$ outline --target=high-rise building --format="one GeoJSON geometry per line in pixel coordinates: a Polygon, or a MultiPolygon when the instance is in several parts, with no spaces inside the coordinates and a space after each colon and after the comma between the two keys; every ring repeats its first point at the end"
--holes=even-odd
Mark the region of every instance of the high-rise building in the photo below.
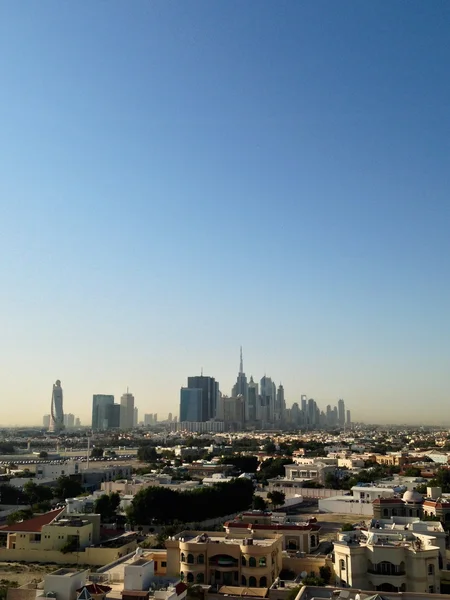
{"type": "Polygon", "coordinates": [[[339,399],[338,402],[338,424],[341,428],[345,426],[345,403],[343,399],[339,399]]]}
{"type": "Polygon", "coordinates": [[[242,430],[245,422],[245,402],[243,396],[231,397],[223,396],[222,399],[223,405],[224,421],[228,429],[237,430],[242,430]]]}
{"type": "Polygon", "coordinates": [[[284,393],[284,388],[282,384],[280,384],[277,391],[275,407],[274,414],[274,422],[284,422],[284,415],[286,408],[285,398],[284,393]]]}
{"type": "Polygon", "coordinates": [[[79,417],[76,417],[75,422],[75,427],[77,428],[81,426],[81,422],[79,417]]]}
{"type": "Polygon", "coordinates": [[[352,411],[348,410],[346,412],[346,425],[349,426],[351,425],[351,412],[352,411]]]}
{"type": "Polygon", "coordinates": [[[188,384],[187,388],[192,389],[202,389],[202,406],[201,421],[208,421],[213,419],[216,417],[218,397],[219,395],[219,383],[212,377],[200,375],[202,376],[198,376],[188,377],[188,384]]]}
{"type": "Polygon", "coordinates": [[[64,414],[64,425],[66,429],[73,429],[75,424],[75,415],[71,413],[68,413],[64,414]]]}
{"type": "Polygon", "coordinates": [[[121,410],[122,408],[120,404],[110,404],[106,407],[105,414],[105,419],[107,424],[106,429],[119,429],[121,426],[121,410]]]}
{"type": "Polygon", "coordinates": [[[148,427],[153,425],[153,414],[144,414],[144,426],[148,427]]]}
{"type": "Polygon", "coordinates": [[[61,385],[61,381],[57,380],[53,386],[51,404],[51,415],[50,420],[49,431],[57,434],[61,432],[64,428],[63,396],[63,391],[61,385]]]}
{"type": "Polygon", "coordinates": [[[248,385],[247,392],[247,408],[248,414],[246,414],[246,420],[253,422],[260,419],[260,406],[258,388],[258,383],[254,382],[253,377],[250,377],[250,381],[248,385]]]}
{"type": "Polygon", "coordinates": [[[108,416],[110,413],[109,407],[114,404],[114,395],[98,394],[94,394],[92,404],[92,428],[94,431],[103,430],[107,430],[110,426],[108,420],[108,416]]]}
{"type": "Polygon", "coordinates": [[[139,419],[138,408],[136,407],[134,407],[133,423],[133,427],[137,427],[139,421],[137,420],[139,419]]]}
{"type": "Polygon", "coordinates": [[[294,426],[298,426],[300,423],[300,410],[298,402],[294,402],[291,408],[290,413],[290,419],[292,423],[294,426]]]}
{"type": "Polygon", "coordinates": [[[134,396],[127,391],[121,396],[120,423],[120,428],[126,430],[132,429],[134,424],[134,396]]]}
{"type": "Polygon", "coordinates": [[[171,412],[168,415],[168,422],[172,422],[173,420],[173,416],[171,412]]]}
{"type": "Polygon", "coordinates": [[[48,429],[50,425],[51,415],[49,414],[47,414],[43,416],[43,425],[44,429],[48,429]]]}
{"type": "Polygon", "coordinates": [[[243,369],[243,360],[242,345],[240,351],[240,365],[237,380],[232,390],[231,396],[236,398],[241,395],[244,400],[246,418],[248,418],[249,409],[248,408],[248,384],[246,376],[243,369]]]}
{"type": "Polygon", "coordinates": [[[154,413],[154,423],[156,424],[158,421],[158,414],[156,413],[154,413]]]}
{"type": "Polygon", "coordinates": [[[181,388],[180,393],[180,422],[199,422],[203,421],[203,390],[200,388],[193,388],[189,387],[187,388],[181,388]]]}
{"type": "Polygon", "coordinates": [[[262,410],[264,416],[262,416],[262,420],[268,422],[273,423],[274,419],[275,410],[276,392],[276,387],[274,383],[271,378],[264,375],[260,382],[260,391],[262,410]]]}

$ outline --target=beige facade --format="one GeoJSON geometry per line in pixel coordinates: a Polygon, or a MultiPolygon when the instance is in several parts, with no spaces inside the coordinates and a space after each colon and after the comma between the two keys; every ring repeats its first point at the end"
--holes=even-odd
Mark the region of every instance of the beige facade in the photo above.
{"type": "Polygon", "coordinates": [[[398,518],[394,520],[376,522],[378,527],[363,531],[356,531],[339,534],[339,539],[334,545],[334,567],[337,585],[382,591],[401,592],[417,592],[440,593],[440,565],[445,558],[445,533],[439,523],[427,523],[414,519],[398,518]]]}
{"type": "Polygon", "coordinates": [[[278,576],[282,566],[282,536],[278,534],[252,535],[241,533],[228,534],[212,532],[208,533],[187,531],[166,540],[167,556],[167,575],[171,577],[180,576],[185,583],[202,583],[219,586],[223,585],[257,587],[265,588],[270,586],[278,576]]]}

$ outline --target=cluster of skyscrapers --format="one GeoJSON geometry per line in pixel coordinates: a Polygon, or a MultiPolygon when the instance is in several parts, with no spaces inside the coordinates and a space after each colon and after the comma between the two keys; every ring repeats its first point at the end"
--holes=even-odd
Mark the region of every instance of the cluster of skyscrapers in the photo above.
{"type": "MultiPolygon", "coordinates": [[[[350,411],[346,411],[344,401],[339,399],[337,407],[327,406],[326,411],[321,411],[313,399],[302,396],[300,405],[295,402],[291,408],[286,408],[284,388],[281,384],[277,386],[271,378],[264,375],[258,384],[251,376],[248,382],[243,367],[242,347],[241,347],[239,372],[230,396],[223,395],[215,378],[202,375],[188,378],[187,386],[180,389],[180,427],[188,423],[211,423],[211,429],[218,430],[217,423],[223,423],[223,429],[239,429],[248,426],[272,427],[293,426],[308,429],[327,427],[344,427],[351,423],[350,411]]],[[[204,426],[196,429],[200,431],[208,428],[204,426]]]]}
{"type": "Polygon", "coordinates": [[[92,410],[92,430],[120,429],[127,430],[131,429],[137,425],[138,417],[138,410],[134,404],[135,400],[133,395],[128,391],[121,396],[120,404],[115,403],[114,395],[97,394],[93,395],[92,410]]]}

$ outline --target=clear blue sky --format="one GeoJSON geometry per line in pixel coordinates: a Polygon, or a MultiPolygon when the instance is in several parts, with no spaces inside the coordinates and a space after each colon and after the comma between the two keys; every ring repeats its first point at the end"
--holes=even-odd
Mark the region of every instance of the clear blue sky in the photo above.
{"type": "Polygon", "coordinates": [[[223,393],[229,393],[237,373],[240,343],[244,346],[245,371],[258,379],[265,373],[284,385],[289,405],[306,392],[322,406],[343,396],[356,418],[380,422],[444,422],[449,398],[450,114],[450,4],[444,0],[324,1],[152,0],[77,2],[8,0],[0,4],[0,127],[1,319],[0,342],[1,386],[0,423],[37,423],[49,408],[52,382],[62,379],[66,409],[89,421],[92,393],[122,393],[129,385],[141,412],[178,413],[179,386],[201,369],[219,379],[223,393]]]}

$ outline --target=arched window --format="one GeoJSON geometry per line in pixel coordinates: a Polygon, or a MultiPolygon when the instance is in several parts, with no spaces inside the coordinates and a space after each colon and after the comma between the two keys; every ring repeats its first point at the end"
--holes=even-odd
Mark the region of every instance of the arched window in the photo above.
{"type": "Polygon", "coordinates": [[[266,557],[261,557],[259,560],[259,567],[265,567],[266,565],[266,557]]]}
{"type": "Polygon", "coordinates": [[[186,562],[185,557],[185,555],[182,551],[180,557],[181,562],[186,562]]]}
{"type": "Polygon", "coordinates": [[[245,556],[243,554],[241,557],[241,564],[242,566],[246,566],[247,565],[247,561],[245,556]]]}
{"type": "Polygon", "coordinates": [[[187,563],[189,564],[193,564],[194,562],[194,557],[190,552],[187,557],[187,563]]]}
{"type": "Polygon", "coordinates": [[[187,582],[189,583],[193,583],[194,581],[194,577],[193,573],[189,572],[187,574],[187,582]]]}
{"type": "Polygon", "coordinates": [[[316,537],[315,535],[311,535],[310,540],[311,547],[315,547],[316,545],[316,537]]]}
{"type": "Polygon", "coordinates": [[[250,557],[248,563],[250,568],[251,567],[256,567],[256,561],[255,557],[251,556],[253,557],[250,557]]]}
{"type": "Polygon", "coordinates": [[[249,587],[256,587],[257,584],[256,579],[254,576],[250,576],[252,577],[249,577],[249,587]]]}
{"type": "Polygon", "coordinates": [[[241,584],[242,586],[246,586],[247,584],[247,580],[245,576],[243,575],[242,574],[241,580],[241,584]]]}
{"type": "Polygon", "coordinates": [[[340,559],[339,563],[339,567],[341,571],[345,571],[345,561],[342,559],[340,559]]]}
{"type": "Polygon", "coordinates": [[[204,582],[204,574],[202,573],[198,573],[196,577],[196,583],[199,584],[203,584],[204,582]]]}
{"type": "Polygon", "coordinates": [[[197,563],[200,564],[204,564],[204,556],[203,554],[199,554],[197,559],[197,563]]]}
{"type": "Polygon", "coordinates": [[[181,571],[180,574],[180,580],[183,581],[184,581],[185,576],[183,571],[181,571]]]}
{"type": "Polygon", "coordinates": [[[428,575],[434,575],[434,566],[433,564],[429,564],[428,567],[428,575]]]}
{"type": "Polygon", "coordinates": [[[267,587],[267,577],[264,576],[260,578],[260,586],[258,587],[267,587]]]}

